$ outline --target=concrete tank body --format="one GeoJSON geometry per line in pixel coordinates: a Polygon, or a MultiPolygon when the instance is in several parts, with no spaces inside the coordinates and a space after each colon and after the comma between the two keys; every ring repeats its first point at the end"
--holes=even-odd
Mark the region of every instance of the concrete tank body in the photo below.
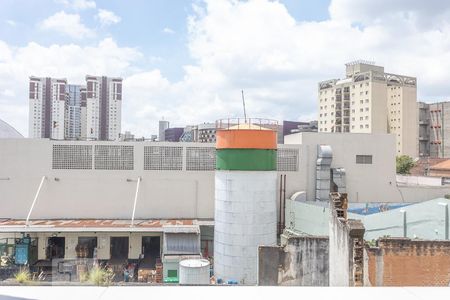
{"type": "Polygon", "coordinates": [[[180,265],[179,284],[188,285],[206,285],[210,283],[210,264],[208,260],[204,259],[189,259],[185,260],[181,260],[180,265]]]}
{"type": "Polygon", "coordinates": [[[259,245],[276,245],[276,224],[277,220],[276,207],[276,182],[277,172],[233,171],[216,171],[215,182],[215,222],[214,245],[214,271],[216,279],[220,278],[225,281],[235,280],[242,284],[256,284],[257,278],[257,254],[259,245]]]}
{"type": "Polygon", "coordinates": [[[258,245],[276,245],[277,213],[276,201],[277,191],[276,152],[276,131],[252,125],[243,124],[233,128],[219,130],[217,134],[216,155],[215,190],[214,247],[214,272],[216,280],[221,279],[225,282],[232,280],[244,285],[252,285],[257,283],[257,261],[258,245]]]}

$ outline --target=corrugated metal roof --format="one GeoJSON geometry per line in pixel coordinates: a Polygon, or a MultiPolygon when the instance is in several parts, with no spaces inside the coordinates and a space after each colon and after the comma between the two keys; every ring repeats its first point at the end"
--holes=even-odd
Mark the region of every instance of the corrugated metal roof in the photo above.
{"type": "Polygon", "coordinates": [[[134,226],[131,227],[131,220],[97,219],[69,219],[47,220],[30,220],[28,227],[25,220],[9,219],[4,219],[0,221],[0,232],[19,232],[58,231],[70,231],[74,232],[79,231],[154,231],[164,232],[167,231],[172,232],[176,230],[184,232],[199,232],[199,227],[197,220],[187,219],[189,220],[171,219],[145,220],[134,220],[134,226]]]}

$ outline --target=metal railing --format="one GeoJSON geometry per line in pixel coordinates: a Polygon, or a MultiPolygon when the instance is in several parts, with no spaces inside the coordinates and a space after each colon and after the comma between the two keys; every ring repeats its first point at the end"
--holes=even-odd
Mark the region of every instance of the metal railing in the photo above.
{"type": "Polygon", "coordinates": [[[278,121],[276,120],[260,118],[228,118],[224,119],[220,119],[215,122],[216,126],[216,130],[244,129],[257,129],[262,130],[266,129],[277,130],[278,128],[278,121]]]}

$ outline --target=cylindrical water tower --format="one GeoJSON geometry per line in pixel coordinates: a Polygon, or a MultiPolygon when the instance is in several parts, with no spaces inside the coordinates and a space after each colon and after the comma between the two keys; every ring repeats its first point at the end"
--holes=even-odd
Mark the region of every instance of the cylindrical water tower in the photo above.
{"type": "Polygon", "coordinates": [[[210,264],[208,260],[204,259],[186,259],[179,262],[180,269],[179,280],[179,284],[186,285],[208,285],[210,282],[210,264]]]}
{"type": "Polygon", "coordinates": [[[225,282],[230,281],[236,281],[241,284],[251,285],[257,283],[257,254],[259,245],[275,245],[277,240],[276,233],[277,220],[276,207],[276,189],[277,175],[276,171],[277,159],[277,142],[276,121],[257,119],[239,120],[222,120],[217,122],[216,141],[215,204],[214,249],[214,272],[216,280],[221,279],[225,282]]]}

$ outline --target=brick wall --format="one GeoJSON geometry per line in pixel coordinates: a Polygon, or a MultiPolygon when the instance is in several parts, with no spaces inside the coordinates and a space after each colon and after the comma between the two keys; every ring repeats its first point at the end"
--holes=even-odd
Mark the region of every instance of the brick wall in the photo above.
{"type": "Polygon", "coordinates": [[[450,241],[413,240],[405,238],[386,238],[378,240],[377,248],[367,248],[369,269],[369,278],[371,286],[449,286],[450,280],[450,241]]]}

